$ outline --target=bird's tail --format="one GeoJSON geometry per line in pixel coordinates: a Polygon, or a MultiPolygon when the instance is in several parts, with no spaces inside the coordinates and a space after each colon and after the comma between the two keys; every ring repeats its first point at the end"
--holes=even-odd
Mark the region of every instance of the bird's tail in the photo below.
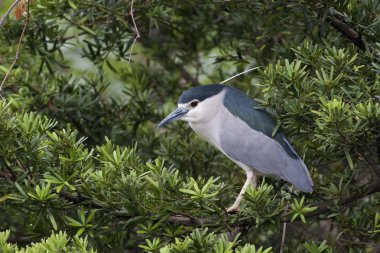
{"type": "Polygon", "coordinates": [[[298,158],[296,162],[297,164],[298,162],[298,166],[302,167],[302,169],[299,169],[299,174],[294,176],[290,181],[289,179],[290,182],[302,191],[304,192],[308,192],[308,193],[312,192],[313,184],[311,177],[308,170],[306,166],[301,158],[298,158]]]}
{"type": "Polygon", "coordinates": [[[295,155],[295,157],[288,157],[288,168],[284,171],[283,175],[285,180],[289,181],[291,183],[299,189],[304,192],[308,192],[308,193],[312,192],[313,184],[311,177],[307,168],[305,164],[301,158],[298,155],[285,137],[284,139],[285,141],[295,155]]]}

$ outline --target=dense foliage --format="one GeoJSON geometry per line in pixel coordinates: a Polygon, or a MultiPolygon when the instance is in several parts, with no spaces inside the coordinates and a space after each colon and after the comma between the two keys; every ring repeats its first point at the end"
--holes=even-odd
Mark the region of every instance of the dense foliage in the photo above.
{"type": "Polygon", "coordinates": [[[25,5],[23,16],[8,15],[0,30],[0,80],[4,79],[15,57],[19,39],[26,24],[26,28],[17,61],[0,90],[0,232],[0,252],[218,252],[260,253],[278,252],[281,245],[283,222],[288,222],[284,252],[378,252],[380,245],[380,44],[380,4],[377,0],[295,1],[186,1],[135,1],[131,12],[131,1],[111,0],[38,0],[25,5]],[[218,82],[252,67],[259,68],[226,83],[246,91],[271,112],[307,165],[315,184],[313,194],[303,194],[278,178],[261,178],[258,189],[248,188],[239,213],[229,215],[226,210],[233,202],[245,179],[244,172],[218,151],[195,135],[184,122],[173,123],[164,130],[156,130],[157,123],[176,106],[176,100],[181,92],[191,86],[218,82]]]}

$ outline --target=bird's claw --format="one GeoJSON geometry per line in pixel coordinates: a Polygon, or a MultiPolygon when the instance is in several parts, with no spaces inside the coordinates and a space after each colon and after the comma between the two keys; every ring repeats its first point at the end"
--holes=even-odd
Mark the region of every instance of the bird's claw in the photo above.
{"type": "Polygon", "coordinates": [[[240,211],[240,207],[238,205],[234,205],[230,207],[227,209],[228,214],[229,213],[238,213],[240,211]]]}

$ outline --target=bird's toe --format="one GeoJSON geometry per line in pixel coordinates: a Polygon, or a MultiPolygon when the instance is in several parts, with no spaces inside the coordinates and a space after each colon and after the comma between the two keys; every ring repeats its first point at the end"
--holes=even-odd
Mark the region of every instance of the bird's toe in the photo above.
{"type": "Polygon", "coordinates": [[[238,213],[240,211],[240,207],[238,205],[234,205],[230,207],[227,209],[228,214],[229,213],[238,213]]]}

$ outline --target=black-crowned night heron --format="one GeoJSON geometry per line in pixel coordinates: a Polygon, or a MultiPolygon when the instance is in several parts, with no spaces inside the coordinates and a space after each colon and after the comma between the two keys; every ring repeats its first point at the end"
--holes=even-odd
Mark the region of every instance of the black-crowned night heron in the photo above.
{"type": "Polygon", "coordinates": [[[245,170],[247,176],[246,181],[233,205],[226,211],[231,212],[238,211],[242,199],[246,189],[250,183],[255,187],[257,183],[257,175],[275,175],[291,183],[303,192],[311,192],[313,185],[310,175],[304,163],[293,148],[282,131],[278,130],[273,137],[276,123],[264,109],[260,109],[258,103],[237,89],[232,87],[219,84],[214,84],[194,87],[186,91],[179,97],[178,108],[158,124],[159,128],[176,119],[180,119],[189,122],[190,127],[198,134],[222,152],[239,166],[245,170]]]}

